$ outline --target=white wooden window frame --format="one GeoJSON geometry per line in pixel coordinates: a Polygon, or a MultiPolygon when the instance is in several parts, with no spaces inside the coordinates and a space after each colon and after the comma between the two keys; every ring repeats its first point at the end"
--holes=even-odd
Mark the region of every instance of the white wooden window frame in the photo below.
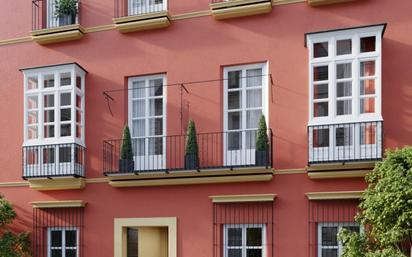
{"type": "Polygon", "coordinates": [[[155,0],[128,0],[128,15],[131,16],[136,15],[140,15],[148,13],[163,11],[167,11],[167,1],[169,0],[162,0],[162,4],[155,4],[155,0]],[[138,8],[133,7],[136,2],[144,3],[144,7],[136,7],[138,8]]]}
{"type": "Polygon", "coordinates": [[[228,252],[229,249],[241,249],[242,251],[242,257],[247,257],[247,249],[262,249],[262,257],[266,257],[266,251],[267,253],[266,246],[266,225],[262,224],[224,224],[224,231],[223,235],[224,245],[224,257],[229,257],[228,252]],[[260,228],[261,230],[262,245],[260,246],[247,246],[247,232],[246,234],[247,228],[260,228]],[[240,246],[228,246],[228,229],[230,229],[231,228],[241,228],[242,230],[242,245],[240,246]]]}
{"type": "Polygon", "coordinates": [[[47,242],[48,240],[47,247],[47,255],[48,257],[52,257],[52,250],[60,250],[62,253],[62,257],[66,257],[66,249],[72,250],[76,250],[76,257],[80,256],[79,255],[79,230],[78,228],[74,228],[54,227],[49,227],[47,233],[47,242]],[[51,232],[53,232],[54,231],[60,231],[62,234],[62,242],[61,247],[52,247],[51,243],[52,241],[51,236],[51,232]],[[66,231],[76,231],[76,246],[74,247],[70,247],[66,246],[65,242],[67,241],[65,239],[66,235],[66,231]]]}

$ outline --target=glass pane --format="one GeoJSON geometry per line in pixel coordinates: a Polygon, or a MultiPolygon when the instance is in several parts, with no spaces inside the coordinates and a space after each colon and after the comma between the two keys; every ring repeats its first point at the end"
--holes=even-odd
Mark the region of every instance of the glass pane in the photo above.
{"type": "Polygon", "coordinates": [[[76,111],[76,121],[77,123],[81,123],[81,111],[77,110],[76,111]]]}
{"type": "Polygon", "coordinates": [[[77,108],[81,108],[81,96],[80,95],[76,95],[76,106],[77,108]]]}
{"type": "Polygon", "coordinates": [[[336,45],[337,49],[336,51],[336,55],[342,55],[351,54],[352,52],[352,40],[350,39],[346,39],[344,40],[337,40],[336,45]]]}
{"type": "Polygon", "coordinates": [[[322,42],[320,43],[314,43],[313,48],[314,46],[314,50],[313,57],[316,58],[323,57],[327,57],[328,55],[328,42],[322,42]]]}
{"type": "Polygon", "coordinates": [[[48,164],[55,163],[55,149],[53,148],[44,148],[43,151],[43,162],[44,164],[48,164]]]}
{"type": "Polygon", "coordinates": [[[29,127],[28,128],[28,139],[36,139],[38,136],[38,130],[37,128],[39,127],[35,126],[31,126],[29,127]]]}
{"type": "Polygon", "coordinates": [[[149,115],[152,116],[158,116],[163,114],[163,100],[161,99],[153,99],[149,100],[149,115]]]}
{"type": "Polygon", "coordinates": [[[28,90],[37,89],[38,87],[38,81],[37,77],[29,77],[27,82],[28,84],[27,83],[27,88],[28,90]]]}
{"type": "Polygon", "coordinates": [[[374,52],[376,47],[376,37],[374,36],[370,36],[372,37],[365,37],[360,39],[360,51],[361,53],[368,52],[374,52]]]}
{"type": "Polygon", "coordinates": [[[338,82],[337,85],[337,97],[353,96],[352,95],[352,82],[350,81],[346,82],[338,82]]]}
{"type": "Polygon", "coordinates": [[[163,138],[161,137],[156,137],[154,138],[149,138],[149,155],[159,155],[163,154],[163,138]]]}
{"type": "Polygon", "coordinates": [[[44,128],[44,137],[46,138],[50,138],[55,136],[55,129],[54,131],[55,126],[53,125],[45,125],[44,128]]]}
{"type": "Polygon", "coordinates": [[[54,95],[44,95],[44,107],[54,107],[54,95]]]}
{"type": "Polygon", "coordinates": [[[338,249],[322,249],[322,257],[338,257],[338,249]]]}
{"type": "Polygon", "coordinates": [[[262,105],[262,90],[260,89],[256,89],[254,90],[247,90],[246,93],[246,103],[248,108],[261,107],[262,105]]]}
{"type": "Polygon", "coordinates": [[[66,249],[66,253],[65,257],[76,257],[77,250],[75,249],[66,249]]]}
{"type": "Polygon", "coordinates": [[[247,249],[247,257],[262,257],[262,249],[247,249]]]}
{"type": "Polygon", "coordinates": [[[54,75],[45,75],[44,78],[44,88],[47,88],[54,87],[54,75]]]}
{"type": "Polygon", "coordinates": [[[375,61],[365,61],[360,63],[360,76],[363,77],[370,76],[374,76],[375,74],[375,61]]]}
{"type": "Polygon", "coordinates": [[[66,239],[65,237],[66,243],[66,247],[73,247],[77,246],[77,231],[75,230],[67,230],[66,233],[66,239]]]}
{"type": "Polygon", "coordinates": [[[255,149],[256,147],[256,145],[257,131],[255,130],[251,131],[246,131],[246,149],[255,149]]]}
{"type": "Polygon", "coordinates": [[[352,100],[348,99],[350,100],[341,100],[337,101],[337,107],[336,114],[339,115],[347,115],[352,113],[352,100]]]}
{"type": "Polygon", "coordinates": [[[61,146],[63,147],[59,147],[59,160],[61,163],[64,162],[71,162],[71,147],[69,146],[61,146]]]}
{"type": "Polygon", "coordinates": [[[321,129],[314,129],[313,132],[313,147],[329,147],[329,128],[325,128],[321,129]]]}
{"type": "Polygon", "coordinates": [[[242,249],[228,249],[228,257],[242,257],[242,249]]]}
{"type": "Polygon", "coordinates": [[[241,132],[231,132],[227,134],[228,138],[228,150],[240,150],[242,146],[242,137],[241,132]]]}
{"type": "Polygon", "coordinates": [[[29,96],[27,99],[27,108],[30,109],[37,109],[38,107],[38,97],[36,96],[29,96]]]}
{"type": "Polygon", "coordinates": [[[26,155],[26,162],[29,166],[30,165],[38,164],[38,150],[36,149],[28,149],[25,151],[26,155]]]}
{"type": "Polygon", "coordinates": [[[352,76],[352,64],[350,63],[345,63],[343,64],[337,64],[336,67],[336,73],[337,79],[351,78],[352,76]]]}
{"type": "Polygon", "coordinates": [[[70,86],[71,84],[71,74],[70,72],[68,73],[64,73],[60,74],[61,78],[60,79],[60,86],[70,86]]]}
{"type": "Polygon", "coordinates": [[[375,80],[373,79],[371,80],[361,80],[360,85],[360,95],[368,95],[375,94],[375,80]]]}
{"type": "Polygon", "coordinates": [[[328,98],[328,84],[316,84],[318,85],[314,85],[314,99],[319,99],[328,98]]]}
{"type": "Polygon", "coordinates": [[[149,96],[162,96],[163,94],[163,79],[156,79],[154,80],[150,80],[149,83],[149,96]]]}
{"type": "Polygon", "coordinates": [[[377,144],[376,143],[376,125],[372,124],[367,125],[361,126],[361,134],[360,132],[361,140],[361,145],[377,144]]]}
{"type": "Polygon", "coordinates": [[[142,98],[146,96],[145,90],[146,91],[145,85],[145,81],[134,81],[132,84],[132,94],[133,98],[142,98]]]}
{"type": "Polygon", "coordinates": [[[262,228],[247,228],[246,231],[247,246],[262,246],[262,228]]]}
{"type": "Polygon", "coordinates": [[[340,128],[336,128],[336,146],[347,146],[352,145],[353,133],[353,131],[351,127],[338,127],[340,128]]]}
{"type": "Polygon", "coordinates": [[[262,84],[262,69],[253,69],[251,70],[247,70],[246,73],[247,78],[246,79],[246,86],[248,87],[252,87],[261,86],[262,84]]]}
{"type": "Polygon", "coordinates": [[[227,228],[227,245],[230,246],[241,246],[242,244],[242,228],[227,228]]]}
{"type": "Polygon", "coordinates": [[[51,241],[50,239],[51,243],[51,246],[54,247],[61,247],[62,245],[62,232],[60,231],[51,231],[51,241]]]}
{"type": "Polygon", "coordinates": [[[61,257],[63,256],[62,251],[63,250],[53,249],[52,251],[51,249],[52,255],[51,257],[61,257]]]}
{"type": "Polygon", "coordinates": [[[81,89],[81,83],[82,85],[81,81],[81,77],[79,76],[78,76],[76,78],[76,87],[79,89],[81,89]]]}
{"type": "Polygon", "coordinates": [[[131,228],[127,228],[127,257],[138,257],[138,229],[131,228]]]}
{"type": "Polygon", "coordinates": [[[64,109],[61,109],[60,112],[60,121],[70,121],[71,119],[71,109],[67,109],[68,108],[64,109]]]}
{"type": "Polygon", "coordinates": [[[228,128],[229,130],[233,130],[240,129],[241,127],[241,112],[229,112],[228,115],[228,128]]]}
{"type": "Polygon", "coordinates": [[[60,96],[60,106],[67,106],[71,105],[71,93],[62,93],[60,96]]]}
{"type": "Polygon", "coordinates": [[[321,117],[328,116],[328,102],[320,102],[318,103],[314,103],[314,117],[321,117]]]}
{"type": "Polygon", "coordinates": [[[313,73],[314,81],[319,81],[328,80],[328,66],[318,66],[313,68],[313,73]]]}
{"type": "Polygon", "coordinates": [[[247,129],[251,129],[258,128],[259,120],[262,113],[261,110],[254,110],[250,111],[247,111],[246,114],[246,127],[247,129]]]}
{"type": "Polygon", "coordinates": [[[149,119],[149,136],[159,135],[163,135],[163,119],[161,118],[151,118],[153,119],[149,119]]]}
{"type": "Polygon", "coordinates": [[[233,92],[228,92],[228,109],[237,109],[241,108],[241,91],[231,91],[233,92]]]}
{"type": "Polygon", "coordinates": [[[132,105],[133,110],[132,111],[132,117],[135,118],[141,117],[145,117],[146,113],[145,108],[145,100],[133,100],[132,105]]]}
{"type": "Polygon", "coordinates": [[[71,136],[71,124],[62,124],[60,130],[61,128],[60,135],[62,137],[67,136],[71,136]]]}
{"type": "Polygon", "coordinates": [[[374,113],[375,111],[375,98],[373,97],[371,98],[364,98],[360,100],[360,112],[363,113],[374,113]]]}
{"type": "Polygon", "coordinates": [[[338,244],[337,238],[338,228],[336,227],[322,227],[322,243],[321,241],[322,246],[337,246],[338,244]]]}
{"type": "Polygon", "coordinates": [[[140,138],[138,139],[134,139],[132,140],[133,152],[135,155],[136,156],[144,156],[145,154],[145,140],[144,138],[140,138]]]}
{"type": "Polygon", "coordinates": [[[28,124],[34,124],[38,123],[38,112],[36,111],[29,111],[28,114],[28,124]]]}
{"type": "Polygon", "coordinates": [[[76,136],[77,138],[81,138],[82,134],[82,127],[78,125],[76,125],[76,136]]]}
{"type": "Polygon", "coordinates": [[[241,71],[232,71],[228,72],[228,88],[231,89],[236,88],[240,88],[241,86],[241,71]]]}
{"type": "Polygon", "coordinates": [[[132,131],[132,136],[135,137],[144,137],[145,135],[145,120],[133,120],[132,131]]]}

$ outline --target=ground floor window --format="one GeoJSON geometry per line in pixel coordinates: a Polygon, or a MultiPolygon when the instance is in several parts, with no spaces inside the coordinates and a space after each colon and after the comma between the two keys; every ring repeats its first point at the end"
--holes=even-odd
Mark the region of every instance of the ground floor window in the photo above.
{"type": "Polygon", "coordinates": [[[49,228],[48,233],[48,257],[79,257],[78,247],[79,233],[77,228],[49,228]]]}
{"type": "Polygon", "coordinates": [[[342,229],[346,229],[355,232],[360,232],[360,226],[355,223],[319,223],[318,226],[318,257],[336,257],[341,256],[343,248],[342,243],[338,239],[338,234],[342,229]]]}
{"type": "Polygon", "coordinates": [[[225,257],[261,257],[265,256],[265,225],[251,224],[240,224],[236,225],[230,224],[232,225],[225,225],[224,233],[225,257]]]}

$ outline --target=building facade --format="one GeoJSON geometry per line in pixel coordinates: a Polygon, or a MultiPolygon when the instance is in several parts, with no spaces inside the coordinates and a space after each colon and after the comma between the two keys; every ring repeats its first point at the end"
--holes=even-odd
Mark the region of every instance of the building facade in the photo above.
{"type": "Polygon", "coordinates": [[[343,228],[362,232],[363,228],[354,221],[360,196],[365,187],[364,177],[384,155],[384,150],[411,144],[410,131],[412,120],[409,116],[411,78],[407,63],[412,55],[412,36],[411,1],[407,0],[228,0],[127,0],[59,0],[5,1],[0,11],[0,77],[3,83],[0,87],[1,141],[3,152],[0,156],[0,193],[14,204],[18,214],[15,229],[31,231],[34,257],[274,257],[338,257],[343,247],[335,235],[343,228]],[[197,147],[188,149],[186,130],[190,119],[195,122],[197,147]],[[130,152],[124,150],[126,142],[121,136],[126,123],[131,130],[130,152]],[[268,128],[259,130],[259,120],[266,122],[268,128]]]}

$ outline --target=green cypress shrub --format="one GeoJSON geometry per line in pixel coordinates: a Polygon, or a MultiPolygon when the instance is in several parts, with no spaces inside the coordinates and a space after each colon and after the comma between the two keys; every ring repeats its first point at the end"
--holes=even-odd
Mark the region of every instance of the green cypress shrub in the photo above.
{"type": "Polygon", "coordinates": [[[188,124],[187,131],[186,145],[185,152],[186,155],[195,154],[199,153],[198,152],[198,147],[196,135],[196,131],[195,124],[193,120],[190,120],[188,124]]]}
{"type": "Polygon", "coordinates": [[[256,147],[256,151],[266,151],[269,149],[269,145],[267,133],[267,128],[266,121],[264,115],[261,115],[260,119],[259,120],[259,125],[257,133],[256,147]]]}
{"type": "Polygon", "coordinates": [[[126,124],[123,130],[122,142],[121,149],[121,159],[124,160],[133,160],[133,151],[132,147],[131,136],[129,128],[127,124],[126,124]]]}

